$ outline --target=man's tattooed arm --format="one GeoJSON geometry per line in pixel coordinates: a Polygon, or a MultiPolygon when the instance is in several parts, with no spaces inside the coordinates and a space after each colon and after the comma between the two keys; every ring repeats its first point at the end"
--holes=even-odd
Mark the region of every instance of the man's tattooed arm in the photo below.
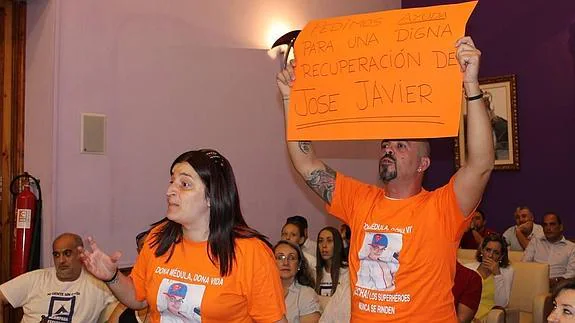
{"type": "Polygon", "coordinates": [[[317,169],[312,171],[306,179],[306,182],[309,187],[323,199],[326,203],[331,204],[333,194],[335,187],[336,172],[328,166],[324,164],[325,169],[317,169]]]}
{"type": "Polygon", "coordinates": [[[298,147],[301,152],[307,155],[308,153],[309,155],[312,151],[312,148],[311,141],[299,141],[298,143],[298,147]]]}

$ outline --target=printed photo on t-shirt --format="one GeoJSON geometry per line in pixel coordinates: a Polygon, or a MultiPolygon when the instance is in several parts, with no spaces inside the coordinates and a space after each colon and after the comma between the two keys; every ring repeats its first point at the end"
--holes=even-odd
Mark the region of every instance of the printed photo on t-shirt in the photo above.
{"type": "Polygon", "coordinates": [[[161,317],[159,322],[166,323],[178,323],[201,322],[201,304],[205,289],[205,285],[188,284],[174,280],[164,278],[160,285],[157,296],[157,307],[161,317]]]}
{"type": "Polygon", "coordinates": [[[359,251],[360,266],[357,275],[357,286],[369,289],[381,291],[393,291],[395,288],[395,274],[399,268],[399,256],[402,246],[402,234],[396,233],[366,232],[362,246],[359,251]]]}

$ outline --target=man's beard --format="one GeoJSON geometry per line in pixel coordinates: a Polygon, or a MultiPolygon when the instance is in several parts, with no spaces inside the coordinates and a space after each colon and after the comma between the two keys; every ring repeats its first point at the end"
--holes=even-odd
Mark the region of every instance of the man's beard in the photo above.
{"type": "Polygon", "coordinates": [[[389,182],[397,177],[397,167],[395,157],[394,159],[392,155],[385,154],[380,160],[379,167],[379,176],[380,180],[384,183],[388,183],[389,182]],[[383,162],[384,158],[387,158],[393,160],[393,164],[384,164],[383,162]],[[390,166],[393,166],[394,170],[389,170],[390,166]]]}

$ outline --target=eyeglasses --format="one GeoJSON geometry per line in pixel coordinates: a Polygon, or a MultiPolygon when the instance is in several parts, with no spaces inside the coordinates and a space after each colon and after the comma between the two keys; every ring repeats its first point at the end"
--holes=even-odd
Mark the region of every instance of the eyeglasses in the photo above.
{"type": "Polygon", "coordinates": [[[287,256],[283,254],[275,255],[276,261],[281,262],[282,262],[287,259],[289,263],[290,262],[297,262],[298,260],[297,256],[291,254],[287,256]]]}

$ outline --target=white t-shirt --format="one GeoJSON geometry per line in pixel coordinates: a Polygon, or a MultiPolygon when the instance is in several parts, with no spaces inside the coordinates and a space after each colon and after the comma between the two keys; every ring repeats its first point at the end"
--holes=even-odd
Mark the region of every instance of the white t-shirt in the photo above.
{"type": "Polygon", "coordinates": [[[104,309],[116,307],[117,301],[109,289],[103,282],[83,270],[78,280],[70,282],[63,282],[57,279],[55,267],[45,268],[23,274],[1,285],[0,290],[10,304],[15,308],[22,307],[24,314],[21,322],[38,323],[44,318],[48,318],[48,322],[76,322],[80,323],[91,322],[97,322],[104,309]]]}
{"type": "MultiPolygon", "coordinates": [[[[333,285],[331,275],[330,273],[326,271],[325,267],[322,269],[323,273],[321,282],[319,283],[320,287],[320,296],[331,296],[331,290],[333,285]]],[[[349,284],[349,272],[348,268],[340,268],[340,274],[337,288],[339,288],[343,285],[349,284]]]]}
{"type": "MultiPolygon", "coordinates": [[[[521,246],[517,238],[516,233],[517,226],[512,226],[503,233],[503,237],[505,238],[509,245],[509,251],[522,251],[524,250],[521,246]]],[[[539,238],[544,237],[543,229],[541,225],[533,223],[533,228],[531,234],[527,237],[531,240],[534,236],[535,237],[539,238]]]]}
{"type": "Polygon", "coordinates": [[[321,323],[333,323],[350,322],[351,302],[351,297],[350,286],[349,282],[339,285],[336,291],[327,304],[324,309],[319,321],[321,323]]]}

